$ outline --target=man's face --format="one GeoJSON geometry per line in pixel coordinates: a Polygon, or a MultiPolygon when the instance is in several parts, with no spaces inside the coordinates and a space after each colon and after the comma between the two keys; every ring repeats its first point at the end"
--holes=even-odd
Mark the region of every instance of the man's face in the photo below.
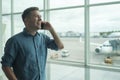
{"type": "Polygon", "coordinates": [[[42,20],[41,21],[41,16],[38,10],[33,10],[35,11],[32,11],[30,15],[29,15],[27,19],[28,27],[34,30],[37,30],[41,28],[41,24],[42,20]]]}

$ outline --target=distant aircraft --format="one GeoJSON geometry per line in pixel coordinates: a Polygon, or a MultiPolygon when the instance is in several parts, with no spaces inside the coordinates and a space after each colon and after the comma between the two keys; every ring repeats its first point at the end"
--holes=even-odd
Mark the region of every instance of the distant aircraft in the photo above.
{"type": "MultiPolygon", "coordinates": [[[[100,43],[96,43],[90,42],[90,45],[93,45],[98,46],[93,50],[98,54],[104,54],[109,55],[107,54],[111,54],[115,55],[113,54],[117,55],[115,54],[120,55],[120,39],[118,38],[113,38],[115,39],[111,39],[106,41],[101,44],[100,43]]],[[[84,44],[84,42],[80,37],[80,42],[83,42],[84,44]]]]}
{"type": "Polygon", "coordinates": [[[111,38],[119,38],[120,36],[120,32],[114,32],[110,34],[106,37],[111,38]]]}
{"type": "Polygon", "coordinates": [[[120,39],[114,39],[112,40],[108,40],[104,42],[104,43],[99,46],[95,48],[95,52],[101,54],[116,54],[120,55],[120,39]]]}

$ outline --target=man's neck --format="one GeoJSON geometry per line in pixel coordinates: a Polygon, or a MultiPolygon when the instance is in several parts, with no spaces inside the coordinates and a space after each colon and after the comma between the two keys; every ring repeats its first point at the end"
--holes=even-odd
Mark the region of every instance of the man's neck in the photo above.
{"type": "Polygon", "coordinates": [[[30,34],[34,36],[35,35],[37,31],[27,28],[26,27],[26,31],[30,34]]]}

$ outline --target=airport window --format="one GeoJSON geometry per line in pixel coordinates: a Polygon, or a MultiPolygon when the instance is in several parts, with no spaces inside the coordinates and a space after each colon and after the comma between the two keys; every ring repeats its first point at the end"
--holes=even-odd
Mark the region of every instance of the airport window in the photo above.
{"type": "Polygon", "coordinates": [[[50,56],[53,58],[52,56],[55,54],[58,54],[58,58],[56,59],[59,59],[73,61],[83,62],[84,60],[84,43],[81,44],[81,39],[84,38],[84,9],[82,8],[76,8],[74,9],[62,10],[50,11],[50,22],[54,25],[56,30],[61,38],[63,42],[65,47],[64,50],[62,50],[58,52],[56,51],[57,52],[53,51],[50,51],[50,54],[54,54],[50,56]]]}
{"type": "MultiPolygon", "coordinates": [[[[9,38],[23,30],[24,26],[23,22],[21,18],[22,11],[26,8],[32,6],[36,6],[40,8],[40,11],[42,16],[42,20],[49,21],[54,27],[57,33],[60,37],[65,47],[63,50],[58,51],[48,50],[49,54],[46,68],[47,80],[104,80],[112,80],[116,78],[115,80],[120,80],[119,74],[120,68],[119,69],[120,57],[120,39],[119,41],[120,33],[120,19],[119,15],[120,13],[119,9],[120,5],[120,1],[116,0],[63,0],[20,0],[22,1],[14,0],[2,0],[2,11],[1,16],[2,14],[2,20],[1,18],[2,23],[0,29],[2,29],[2,33],[0,35],[2,35],[0,39],[2,38],[2,45],[0,45],[0,47],[3,50],[5,44],[8,39],[9,38]]],[[[2,78],[6,77],[3,73],[0,73],[0,80],[7,80],[2,78]]],[[[46,31],[42,30],[43,32],[47,34],[51,37],[51,35],[46,31]]],[[[3,54],[2,50],[0,54],[0,58],[3,54]]],[[[2,72],[1,69],[0,70],[2,72]]]]}
{"type": "Polygon", "coordinates": [[[91,63],[101,64],[105,64],[106,62],[104,61],[108,58],[106,57],[109,57],[111,61],[112,60],[111,64],[114,64],[111,66],[119,66],[119,54],[120,56],[119,49],[120,49],[119,46],[120,46],[118,40],[120,36],[120,31],[119,31],[120,29],[119,24],[120,26],[119,19],[120,19],[119,16],[120,11],[118,9],[120,6],[119,4],[116,5],[110,5],[95,7],[91,7],[90,10],[90,35],[91,33],[90,40],[91,56],[91,63]],[[118,42],[118,44],[117,45],[114,43],[118,42]],[[104,11],[103,9],[104,7],[104,11]],[[115,42],[112,42],[113,41],[115,42]]]}

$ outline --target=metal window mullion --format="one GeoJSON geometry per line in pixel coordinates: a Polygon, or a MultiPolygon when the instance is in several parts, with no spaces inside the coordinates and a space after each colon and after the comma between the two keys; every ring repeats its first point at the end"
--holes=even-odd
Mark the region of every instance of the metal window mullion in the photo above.
{"type": "MultiPolygon", "coordinates": [[[[3,46],[2,37],[2,27],[0,27],[0,55],[2,52],[3,47],[2,44],[3,46]]],[[[2,26],[2,0],[0,0],[0,26],[2,26]]]]}
{"type": "Polygon", "coordinates": [[[14,23],[13,18],[14,20],[13,15],[13,9],[14,5],[12,4],[14,4],[14,0],[11,0],[11,36],[14,35],[14,23]]]}
{"type": "Polygon", "coordinates": [[[43,5],[44,3],[43,7],[44,15],[43,13],[44,19],[42,20],[47,21],[48,19],[48,10],[47,12],[48,8],[48,0],[44,0],[44,1],[43,5]]]}
{"type": "Polygon", "coordinates": [[[85,27],[85,33],[84,31],[85,35],[85,44],[83,45],[85,45],[84,49],[85,53],[84,62],[85,60],[85,75],[84,76],[85,80],[90,80],[90,69],[88,65],[89,63],[89,59],[90,61],[89,56],[89,51],[90,53],[89,49],[90,47],[89,46],[90,42],[88,41],[90,41],[89,36],[89,0],[85,0],[85,6],[84,11],[85,9],[84,13],[85,11],[84,19],[85,19],[84,23],[85,27]]]}
{"type": "Polygon", "coordinates": [[[116,1],[112,2],[108,2],[100,3],[89,4],[90,7],[98,6],[102,6],[111,5],[120,4],[120,1],[116,1]]]}
{"type": "MultiPolygon", "coordinates": [[[[48,11],[49,7],[49,0],[44,0],[44,10],[43,8],[44,12],[44,21],[49,21],[49,15],[48,11]]],[[[51,74],[50,76],[51,68],[51,64],[49,63],[47,63],[46,70],[47,68],[46,76],[46,80],[51,80],[51,74]]],[[[45,33],[47,33],[46,31],[45,33]]]]}

